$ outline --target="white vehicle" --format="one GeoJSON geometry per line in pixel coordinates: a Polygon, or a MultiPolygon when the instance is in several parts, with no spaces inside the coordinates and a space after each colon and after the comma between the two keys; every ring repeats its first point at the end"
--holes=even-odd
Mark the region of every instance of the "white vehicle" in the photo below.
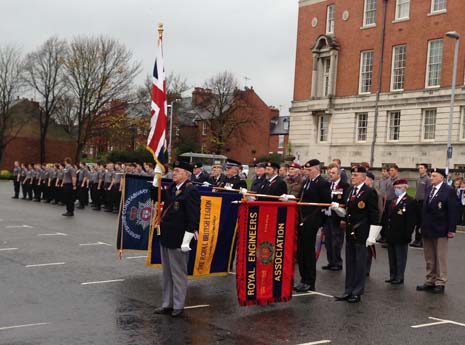
{"type": "Polygon", "coordinates": [[[245,175],[246,179],[248,177],[249,173],[249,165],[242,165],[242,171],[245,175]]]}

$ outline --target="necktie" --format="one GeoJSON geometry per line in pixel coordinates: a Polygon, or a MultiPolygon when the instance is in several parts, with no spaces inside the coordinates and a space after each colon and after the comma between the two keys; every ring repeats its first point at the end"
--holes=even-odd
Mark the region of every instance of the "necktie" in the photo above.
{"type": "Polygon", "coordinates": [[[353,196],[356,196],[357,195],[357,191],[358,189],[356,186],[353,191],[353,196]]]}
{"type": "Polygon", "coordinates": [[[430,194],[429,198],[429,202],[431,202],[431,201],[434,196],[436,190],[436,186],[435,188],[434,186],[430,194]]]}
{"type": "Polygon", "coordinates": [[[332,181],[331,187],[331,191],[334,191],[335,187],[335,183],[333,182],[332,181]]]}

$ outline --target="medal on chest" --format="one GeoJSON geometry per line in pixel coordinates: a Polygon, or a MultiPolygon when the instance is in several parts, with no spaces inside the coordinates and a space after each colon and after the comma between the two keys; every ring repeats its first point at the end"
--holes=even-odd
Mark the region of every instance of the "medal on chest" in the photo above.
{"type": "Polygon", "coordinates": [[[359,201],[357,205],[359,209],[364,209],[366,205],[364,201],[359,201]]]}

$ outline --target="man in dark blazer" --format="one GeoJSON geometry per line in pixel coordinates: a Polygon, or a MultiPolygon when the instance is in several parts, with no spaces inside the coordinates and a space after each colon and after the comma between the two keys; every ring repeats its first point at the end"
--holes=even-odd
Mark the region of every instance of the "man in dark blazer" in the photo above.
{"type": "Polygon", "coordinates": [[[428,291],[439,294],[444,292],[447,279],[447,265],[448,239],[455,236],[458,211],[457,197],[453,188],[446,183],[445,179],[446,175],[446,170],[436,168],[432,170],[431,179],[432,186],[427,191],[427,197],[423,205],[423,213],[422,230],[424,254],[426,263],[426,279],[423,285],[417,285],[417,291],[428,291]]]}
{"type": "Polygon", "coordinates": [[[238,190],[242,188],[247,188],[247,184],[246,181],[241,179],[239,175],[241,164],[240,162],[231,159],[227,159],[225,166],[225,176],[223,184],[219,187],[223,187],[227,189],[234,189],[238,190]]]}
{"type": "MultiPolygon", "coordinates": [[[[285,181],[278,174],[280,167],[279,163],[271,162],[267,162],[265,170],[266,176],[266,180],[263,186],[261,193],[268,195],[280,196],[287,193],[287,185],[285,181]]],[[[276,199],[271,199],[276,201],[276,199]]]]}
{"type": "Polygon", "coordinates": [[[195,163],[193,166],[193,172],[191,176],[190,181],[198,184],[203,184],[204,182],[208,182],[209,177],[208,173],[204,171],[203,166],[203,165],[200,161],[199,163],[195,163]]]}
{"type": "Polygon", "coordinates": [[[404,275],[407,259],[408,247],[416,224],[417,204],[414,199],[407,195],[408,181],[402,178],[395,181],[393,184],[396,197],[387,205],[383,214],[383,219],[382,223],[385,230],[385,234],[388,247],[389,268],[390,276],[385,282],[390,283],[394,285],[403,284],[404,280],[404,275]]]}
{"type": "MultiPolygon", "coordinates": [[[[190,247],[190,243],[196,231],[198,231],[200,214],[200,194],[189,180],[190,179],[193,168],[188,162],[175,162],[173,168],[173,182],[167,189],[163,190],[163,197],[164,204],[160,224],[160,236],[161,258],[163,270],[163,301],[161,306],[154,311],[158,314],[171,314],[174,318],[183,314],[188,282],[187,269],[190,247]]],[[[151,195],[156,195],[156,191],[151,195]]]]}
{"type": "Polygon", "coordinates": [[[225,184],[224,183],[225,176],[223,173],[223,168],[221,165],[217,164],[212,166],[211,174],[210,175],[208,181],[209,184],[215,187],[219,187],[225,184]]]}
{"type": "Polygon", "coordinates": [[[257,193],[262,193],[264,187],[267,181],[265,171],[266,167],[266,163],[262,162],[260,162],[256,164],[255,169],[255,176],[252,182],[250,191],[257,193]]]}
{"type": "MultiPolygon", "coordinates": [[[[344,241],[344,231],[340,225],[342,218],[334,212],[329,209],[325,212],[327,217],[325,221],[325,244],[327,255],[328,264],[322,267],[323,270],[339,271],[342,270],[342,263],[341,252],[344,241]]],[[[328,165],[329,186],[331,194],[332,202],[342,203],[342,199],[348,188],[350,187],[348,183],[343,182],[340,173],[340,169],[336,162],[328,165]]]]}
{"type": "MultiPolygon", "coordinates": [[[[297,257],[301,281],[294,289],[299,292],[315,291],[316,269],[315,242],[318,229],[323,226],[325,216],[323,212],[323,207],[315,206],[299,206],[299,221],[297,239],[297,257]]],[[[302,202],[321,203],[331,203],[331,195],[327,180],[320,175],[320,161],[316,159],[312,159],[305,164],[303,170],[307,178],[303,186],[300,198],[302,202]]]]}
{"type": "MultiPolygon", "coordinates": [[[[364,292],[367,266],[367,247],[375,243],[381,229],[379,220],[378,197],[376,190],[367,186],[365,182],[367,170],[362,166],[354,166],[351,170],[351,177],[352,187],[348,189],[343,198],[344,203],[346,206],[346,213],[345,220],[341,222],[341,226],[346,227],[346,268],[345,291],[343,295],[335,299],[339,301],[346,301],[350,303],[357,303],[361,301],[361,296],[364,292]]],[[[336,204],[333,208],[337,209],[339,205],[336,204]]]]}

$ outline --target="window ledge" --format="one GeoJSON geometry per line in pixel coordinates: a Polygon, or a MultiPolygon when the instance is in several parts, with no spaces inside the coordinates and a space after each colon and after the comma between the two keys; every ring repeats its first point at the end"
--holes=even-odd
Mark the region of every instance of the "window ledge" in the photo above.
{"type": "Polygon", "coordinates": [[[391,140],[389,139],[385,141],[388,143],[399,143],[400,140],[391,140]]]}
{"type": "Polygon", "coordinates": [[[404,89],[391,89],[391,91],[390,89],[391,93],[397,94],[405,92],[404,91],[404,89]]]}
{"type": "Polygon", "coordinates": [[[439,85],[435,85],[433,86],[425,86],[425,89],[429,90],[440,89],[441,86],[439,85]]]}
{"type": "Polygon", "coordinates": [[[359,28],[362,30],[374,28],[376,28],[376,23],[372,24],[363,25],[362,27],[359,28]]]}
{"type": "Polygon", "coordinates": [[[427,16],[432,16],[439,15],[447,13],[447,9],[443,10],[441,10],[428,13],[427,16]]]}
{"type": "Polygon", "coordinates": [[[420,141],[425,142],[429,142],[427,143],[435,142],[435,139],[423,139],[420,141]]]}
{"type": "Polygon", "coordinates": [[[406,18],[401,18],[393,20],[392,23],[396,23],[408,21],[411,19],[408,17],[404,17],[406,18]]]}
{"type": "Polygon", "coordinates": [[[367,96],[371,95],[371,92],[359,92],[359,96],[367,96]]]}

